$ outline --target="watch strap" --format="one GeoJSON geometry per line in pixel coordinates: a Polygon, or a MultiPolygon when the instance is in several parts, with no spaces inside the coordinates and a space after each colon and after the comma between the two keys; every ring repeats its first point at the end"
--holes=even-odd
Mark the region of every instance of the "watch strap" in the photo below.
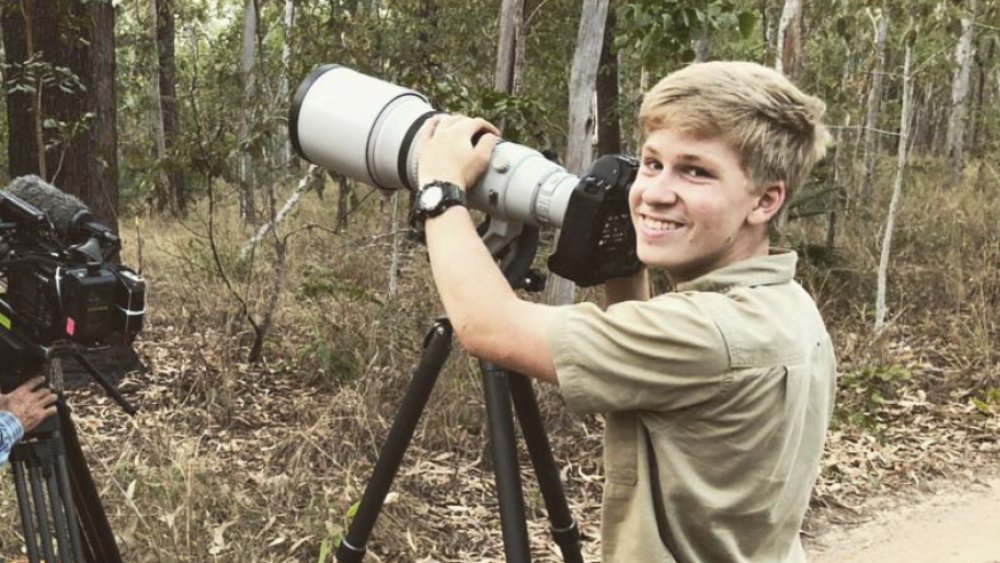
{"type": "Polygon", "coordinates": [[[466,206],[467,202],[465,192],[455,184],[447,181],[435,180],[423,185],[416,195],[416,200],[412,208],[410,219],[410,224],[414,234],[420,242],[425,242],[424,224],[427,219],[438,216],[451,207],[458,205],[466,206]],[[420,196],[428,187],[436,186],[442,189],[442,198],[434,208],[426,209],[422,208],[420,204],[420,196]]]}
{"type": "Polygon", "coordinates": [[[438,187],[443,191],[443,196],[439,203],[432,209],[419,209],[426,217],[435,217],[441,214],[449,208],[456,205],[466,206],[466,198],[464,190],[453,183],[445,181],[436,180],[426,184],[421,188],[421,192],[432,186],[438,187]]]}

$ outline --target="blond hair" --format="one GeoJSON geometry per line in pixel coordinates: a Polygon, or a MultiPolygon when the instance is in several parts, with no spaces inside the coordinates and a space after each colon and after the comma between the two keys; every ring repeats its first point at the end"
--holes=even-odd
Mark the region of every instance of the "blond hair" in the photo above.
{"type": "Polygon", "coordinates": [[[645,95],[640,109],[639,120],[644,136],[662,127],[701,137],[722,139],[739,155],[742,168],[757,188],[779,181],[786,185],[786,202],[804,182],[815,163],[824,156],[831,137],[822,121],[826,106],[822,100],[805,94],[777,71],[755,63],[745,62],[709,62],[694,64],[666,76],[645,95]]]}

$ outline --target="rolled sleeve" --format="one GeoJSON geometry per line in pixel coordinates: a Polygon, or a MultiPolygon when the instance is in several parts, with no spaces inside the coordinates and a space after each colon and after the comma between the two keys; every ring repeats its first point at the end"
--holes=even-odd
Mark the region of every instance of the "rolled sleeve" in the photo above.
{"type": "Polygon", "coordinates": [[[631,301],[614,305],[603,311],[593,303],[584,303],[560,309],[548,325],[548,336],[561,392],[570,409],[583,413],[634,410],[669,411],[696,405],[712,398],[723,386],[730,362],[725,340],[717,325],[690,296],[683,294],[668,294],[646,302],[631,301]]]}
{"type": "Polygon", "coordinates": [[[18,419],[10,411],[0,411],[0,464],[5,463],[7,460],[14,444],[22,438],[24,433],[23,427],[18,419]]]}

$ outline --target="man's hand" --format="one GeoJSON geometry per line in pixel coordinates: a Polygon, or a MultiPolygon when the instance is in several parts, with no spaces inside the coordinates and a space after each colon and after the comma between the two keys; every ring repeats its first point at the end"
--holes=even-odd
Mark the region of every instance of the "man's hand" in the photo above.
{"type": "Polygon", "coordinates": [[[473,186],[480,178],[488,166],[493,149],[499,141],[499,130],[493,125],[482,119],[474,119],[462,116],[433,116],[425,125],[421,134],[420,151],[418,157],[418,178],[420,187],[434,180],[448,181],[455,184],[463,190],[473,186]],[[474,146],[472,140],[478,133],[483,133],[474,146]]]}
{"type": "Polygon", "coordinates": [[[45,377],[37,376],[23,384],[9,394],[0,394],[0,410],[10,411],[21,423],[26,434],[44,420],[57,412],[56,404],[57,396],[49,388],[41,387],[45,382],[45,377]]]}

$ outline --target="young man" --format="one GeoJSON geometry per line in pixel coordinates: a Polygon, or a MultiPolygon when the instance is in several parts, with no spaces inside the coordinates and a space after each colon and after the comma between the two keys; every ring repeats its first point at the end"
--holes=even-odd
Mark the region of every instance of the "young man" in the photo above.
{"type": "MultiPolygon", "coordinates": [[[[834,396],[835,372],[832,344],[813,300],[794,280],[796,253],[769,250],[769,226],[824,152],[829,136],[821,120],[825,107],[821,100],[805,95],[777,72],[753,63],[718,62],[693,65],[667,76],[645,96],[638,118],[644,135],[640,168],[629,197],[639,256],[646,267],[664,269],[676,290],[651,299],[646,272],[606,283],[607,309],[587,303],[557,308],[518,300],[478,238],[467,209],[455,204],[425,222],[433,277],[459,340],[470,354],[558,385],[570,409],[605,413],[605,482],[602,525],[602,557],[609,562],[724,561],[796,562],[805,559],[798,534],[816,476],[834,396]]],[[[487,165],[499,131],[483,120],[444,116],[425,128],[419,164],[421,186],[443,181],[462,190],[474,185],[487,165]],[[482,130],[489,131],[472,147],[470,137],[482,130]]]]}

